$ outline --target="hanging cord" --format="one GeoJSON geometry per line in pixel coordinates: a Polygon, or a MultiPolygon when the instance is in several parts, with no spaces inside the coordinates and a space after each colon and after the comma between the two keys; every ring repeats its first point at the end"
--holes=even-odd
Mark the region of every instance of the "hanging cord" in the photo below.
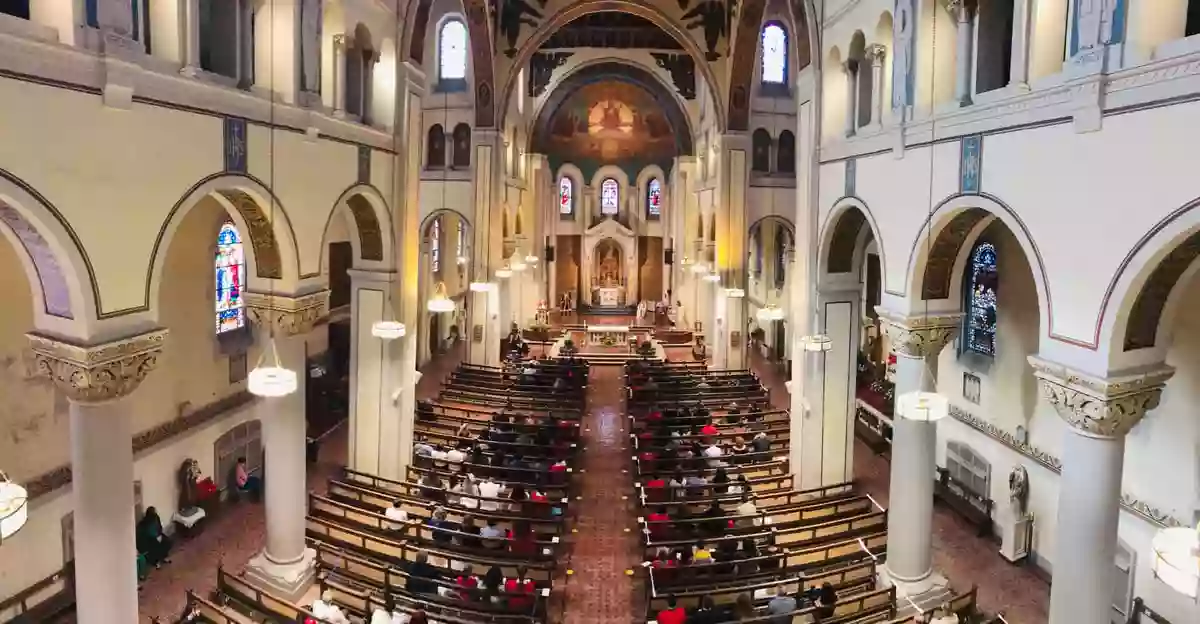
{"type": "MultiPolygon", "coordinates": [[[[937,68],[931,72],[930,83],[930,129],[931,143],[928,148],[929,154],[929,179],[927,188],[926,255],[925,262],[927,267],[932,251],[934,205],[933,201],[934,193],[935,151],[932,140],[936,140],[936,109],[935,105],[937,68]]],[[[931,41],[931,55],[936,60],[938,22],[937,5],[935,4],[932,14],[931,41]]],[[[928,359],[923,364],[923,372],[922,377],[929,376],[936,391],[936,377],[928,359]]],[[[924,318],[927,323],[929,319],[929,300],[922,295],[924,306],[924,318]]],[[[960,10],[967,10],[966,4],[964,0],[960,10]]],[[[925,286],[923,276],[922,281],[922,291],[925,286]]],[[[958,18],[951,16],[957,22],[958,18]]]]}

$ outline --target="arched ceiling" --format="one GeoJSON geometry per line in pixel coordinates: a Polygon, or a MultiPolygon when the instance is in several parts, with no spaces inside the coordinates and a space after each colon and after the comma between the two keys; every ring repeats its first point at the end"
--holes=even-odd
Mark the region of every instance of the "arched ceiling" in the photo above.
{"type": "Polygon", "coordinates": [[[633,173],[650,164],[656,164],[667,170],[676,156],[693,154],[692,132],[685,113],[677,100],[663,83],[642,68],[617,62],[605,62],[586,66],[561,82],[548,97],[536,120],[531,139],[531,150],[548,155],[554,168],[567,161],[577,165],[586,174],[603,165],[617,165],[633,173]]]}

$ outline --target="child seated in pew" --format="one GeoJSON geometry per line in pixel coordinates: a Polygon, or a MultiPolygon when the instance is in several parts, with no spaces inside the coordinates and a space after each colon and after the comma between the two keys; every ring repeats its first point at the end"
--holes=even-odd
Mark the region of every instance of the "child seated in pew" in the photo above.
{"type": "Polygon", "coordinates": [[[391,521],[386,525],[389,530],[396,531],[402,530],[408,519],[408,513],[401,508],[404,501],[398,499],[393,502],[393,506],[388,507],[383,514],[391,521]]]}
{"type": "Polygon", "coordinates": [[[310,610],[312,614],[324,621],[334,624],[350,624],[349,620],[339,607],[333,601],[333,595],[332,591],[327,589],[322,593],[320,598],[313,601],[310,610]]]}

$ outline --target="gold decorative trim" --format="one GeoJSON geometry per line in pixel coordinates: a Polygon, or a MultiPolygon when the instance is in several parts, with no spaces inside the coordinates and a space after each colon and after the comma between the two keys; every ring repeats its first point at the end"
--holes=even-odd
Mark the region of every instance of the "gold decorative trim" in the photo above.
{"type": "MultiPolygon", "coordinates": [[[[1061,474],[1062,463],[1059,458],[1037,447],[1020,440],[1013,434],[952,404],[949,408],[949,413],[953,418],[1018,453],[1030,459],[1056,474],[1061,474]]],[[[1122,493],[1120,503],[1123,510],[1159,527],[1165,528],[1187,526],[1167,512],[1158,509],[1128,493],[1122,493]]]]}
{"type": "Polygon", "coordinates": [[[954,216],[950,221],[936,236],[927,258],[922,283],[922,300],[936,300],[945,299],[950,296],[954,273],[954,267],[961,251],[969,235],[984,218],[989,216],[989,212],[980,208],[969,208],[954,216]]]}
{"type": "Polygon", "coordinates": [[[55,338],[35,333],[26,334],[32,351],[36,373],[48,377],[72,402],[93,403],[117,399],[131,394],[157,365],[157,357],[161,353],[168,330],[159,329],[104,344],[88,346],[74,344],[55,338]]]}
{"type": "Polygon", "coordinates": [[[360,195],[353,195],[347,201],[347,205],[356,223],[360,245],[360,255],[363,260],[374,261],[383,261],[384,257],[382,232],[380,223],[370,202],[360,195]]]}
{"type": "Polygon", "coordinates": [[[219,193],[237,210],[245,223],[248,230],[247,234],[254,252],[257,276],[270,279],[282,279],[281,255],[271,222],[257,202],[245,192],[234,190],[223,190],[219,193]]]}
{"type": "Polygon", "coordinates": [[[249,292],[244,294],[245,303],[255,322],[275,329],[281,336],[294,336],[308,333],[328,315],[329,289],[295,297],[249,292]]]}
{"type": "Polygon", "coordinates": [[[1174,375],[1174,368],[1164,366],[1106,379],[1096,378],[1035,356],[1028,358],[1038,380],[1041,392],[1066,422],[1083,435],[1108,438],[1124,436],[1151,410],[1158,406],[1164,383],[1174,375]]]}
{"type": "Polygon", "coordinates": [[[892,350],[899,354],[911,357],[928,357],[935,356],[958,335],[961,324],[962,314],[947,314],[907,317],[892,312],[880,306],[876,306],[876,310],[889,338],[892,350]]]}

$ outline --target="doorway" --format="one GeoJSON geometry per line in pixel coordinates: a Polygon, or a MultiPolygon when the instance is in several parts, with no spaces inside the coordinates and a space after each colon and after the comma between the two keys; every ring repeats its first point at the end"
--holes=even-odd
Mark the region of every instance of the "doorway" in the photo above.
{"type": "Polygon", "coordinates": [[[429,337],[429,348],[431,355],[435,356],[440,354],[440,314],[430,314],[429,337]]]}

